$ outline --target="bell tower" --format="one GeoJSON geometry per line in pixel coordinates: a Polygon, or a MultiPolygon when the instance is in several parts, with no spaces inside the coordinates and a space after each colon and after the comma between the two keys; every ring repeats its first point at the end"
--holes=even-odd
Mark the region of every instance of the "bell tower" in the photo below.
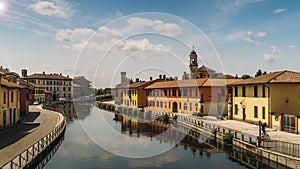
{"type": "Polygon", "coordinates": [[[194,49],[194,46],[193,49],[191,52],[189,56],[190,56],[190,66],[189,64],[190,72],[190,79],[196,79],[198,76],[198,61],[197,54],[194,49]]]}

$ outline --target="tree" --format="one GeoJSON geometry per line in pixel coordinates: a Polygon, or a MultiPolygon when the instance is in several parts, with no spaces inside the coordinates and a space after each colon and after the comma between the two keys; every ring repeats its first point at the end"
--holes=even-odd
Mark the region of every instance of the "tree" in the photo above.
{"type": "Polygon", "coordinates": [[[256,73],[255,77],[263,75],[262,74],[262,72],[260,68],[256,73]]]}

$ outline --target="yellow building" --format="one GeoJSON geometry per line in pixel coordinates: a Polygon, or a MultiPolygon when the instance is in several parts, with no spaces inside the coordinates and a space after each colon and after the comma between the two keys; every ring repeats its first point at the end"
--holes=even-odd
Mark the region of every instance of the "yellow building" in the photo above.
{"type": "Polygon", "coordinates": [[[146,87],[158,81],[163,81],[163,79],[159,79],[146,81],[139,81],[139,79],[137,79],[136,82],[133,83],[127,86],[123,89],[123,105],[125,106],[137,108],[143,108],[147,106],[147,94],[145,88],[146,87]]]}
{"type": "Polygon", "coordinates": [[[229,105],[229,116],[233,119],[240,120],[257,124],[259,121],[264,122],[268,124],[272,127],[276,127],[281,130],[285,130],[286,129],[292,132],[298,132],[297,116],[300,115],[299,102],[300,104],[300,73],[289,71],[279,71],[264,75],[263,75],[248,79],[237,82],[231,85],[232,89],[232,99],[229,105]]]}
{"type": "Polygon", "coordinates": [[[21,88],[17,83],[11,82],[7,79],[4,79],[4,77],[1,77],[0,98],[0,106],[1,110],[0,115],[0,129],[1,129],[13,126],[20,120],[20,88],[21,88]]]}

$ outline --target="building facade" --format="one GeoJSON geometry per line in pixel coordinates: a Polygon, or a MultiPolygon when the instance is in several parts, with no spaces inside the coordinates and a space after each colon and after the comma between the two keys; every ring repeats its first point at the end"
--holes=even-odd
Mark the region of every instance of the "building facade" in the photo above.
{"type": "Polygon", "coordinates": [[[113,96],[113,101],[114,99],[115,104],[120,104],[118,105],[124,104],[123,101],[123,95],[124,91],[128,86],[130,84],[130,80],[126,77],[126,72],[121,72],[121,82],[115,86],[115,88],[111,90],[111,92],[113,96]]]}
{"type": "MultiPolygon", "coordinates": [[[[45,72],[41,73],[42,74],[36,73],[31,75],[27,75],[27,70],[22,70],[22,79],[27,82],[40,85],[45,87],[45,91],[46,90],[51,93],[52,99],[50,100],[68,100],[73,98],[73,79],[68,76],[63,76],[62,74],[58,74],[54,73],[46,74],[45,72]]],[[[41,92],[39,91],[38,91],[36,92],[41,92]]]]}
{"type": "Polygon", "coordinates": [[[125,88],[123,90],[123,105],[125,106],[137,108],[142,108],[146,107],[147,103],[147,100],[146,91],[144,88],[151,84],[155,82],[157,80],[154,80],[143,82],[136,80],[137,81],[129,85],[125,88]]]}
{"type": "Polygon", "coordinates": [[[159,110],[169,112],[189,114],[197,114],[199,113],[203,115],[220,115],[227,114],[228,89],[226,85],[237,81],[239,79],[232,79],[228,80],[222,79],[217,79],[202,78],[198,79],[194,79],[178,81],[173,81],[157,82],[147,87],[146,86],[147,94],[148,108],[154,110],[159,110]]]}
{"type": "Polygon", "coordinates": [[[0,123],[0,129],[11,127],[17,124],[21,117],[20,112],[20,91],[21,87],[18,83],[17,74],[10,72],[6,68],[5,70],[1,68],[0,71],[0,123]]]}
{"type": "Polygon", "coordinates": [[[94,94],[94,90],[91,87],[91,81],[87,80],[84,76],[77,76],[79,77],[74,77],[73,80],[73,92],[74,98],[78,98],[84,96],[89,96],[93,94],[94,94]]]}
{"type": "Polygon", "coordinates": [[[267,124],[272,127],[275,127],[281,130],[289,130],[292,132],[298,132],[298,117],[296,117],[300,115],[299,102],[300,104],[300,73],[289,71],[280,71],[271,73],[244,80],[231,84],[232,92],[232,97],[231,101],[229,105],[229,115],[232,119],[255,123],[257,124],[260,121],[267,124]]]}

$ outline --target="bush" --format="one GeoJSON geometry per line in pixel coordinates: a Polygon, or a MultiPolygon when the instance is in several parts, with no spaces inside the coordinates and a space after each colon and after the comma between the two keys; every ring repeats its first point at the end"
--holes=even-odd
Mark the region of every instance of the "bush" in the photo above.
{"type": "Polygon", "coordinates": [[[164,114],[162,117],[162,122],[165,124],[169,124],[169,115],[168,114],[164,114]]]}
{"type": "Polygon", "coordinates": [[[233,133],[225,133],[227,134],[223,135],[223,140],[225,145],[232,145],[232,142],[234,141],[232,141],[234,137],[233,133]]]}

